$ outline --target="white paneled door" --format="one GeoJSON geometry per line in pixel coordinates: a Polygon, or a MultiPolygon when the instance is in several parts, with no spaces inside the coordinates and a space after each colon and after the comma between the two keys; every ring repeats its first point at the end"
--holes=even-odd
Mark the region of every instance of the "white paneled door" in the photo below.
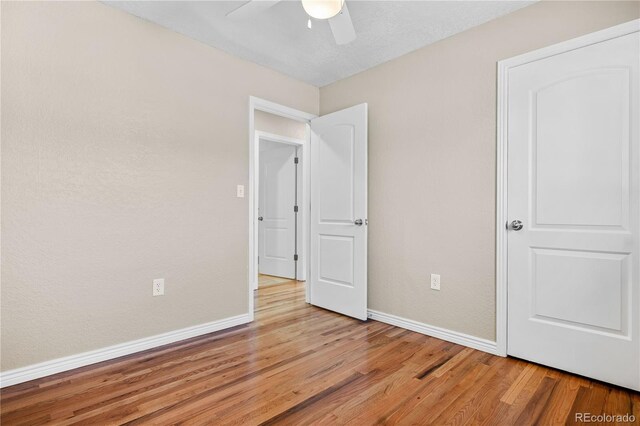
{"type": "Polygon", "coordinates": [[[261,141],[261,148],[266,145],[267,149],[261,149],[259,156],[259,215],[258,219],[259,227],[259,273],[264,274],[294,279],[296,272],[296,263],[294,259],[296,252],[296,216],[294,209],[296,202],[296,166],[294,162],[296,155],[296,146],[266,141],[261,141]]]}
{"type": "Polygon", "coordinates": [[[508,70],[508,223],[508,354],[614,384],[640,390],[640,273],[639,254],[640,203],[639,82],[640,44],[639,32],[634,32],[515,66],[508,70]]]}
{"type": "Polygon", "coordinates": [[[310,285],[310,303],[317,306],[363,320],[367,319],[367,104],[362,104],[311,120],[311,176],[310,285]]]}

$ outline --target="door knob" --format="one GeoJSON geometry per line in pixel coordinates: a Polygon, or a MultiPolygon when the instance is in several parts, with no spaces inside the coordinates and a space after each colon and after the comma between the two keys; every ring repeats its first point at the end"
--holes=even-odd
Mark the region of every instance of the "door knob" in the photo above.
{"type": "Polygon", "coordinates": [[[513,220],[512,222],[507,224],[507,229],[518,231],[522,229],[523,227],[524,226],[522,221],[518,220],[513,220]]]}
{"type": "Polygon", "coordinates": [[[360,226],[363,224],[363,223],[362,219],[356,219],[354,222],[355,225],[360,226]]]}
{"type": "Polygon", "coordinates": [[[258,219],[258,221],[263,221],[263,217],[261,216],[259,216],[258,219]]]}

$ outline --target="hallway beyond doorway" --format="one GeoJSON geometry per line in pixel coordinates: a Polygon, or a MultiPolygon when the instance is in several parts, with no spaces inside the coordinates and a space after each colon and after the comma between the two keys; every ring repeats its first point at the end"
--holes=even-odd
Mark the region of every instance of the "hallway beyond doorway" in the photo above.
{"type": "Polygon", "coordinates": [[[263,287],[284,284],[293,284],[297,282],[291,279],[274,276],[263,274],[259,274],[259,287],[263,287]]]}

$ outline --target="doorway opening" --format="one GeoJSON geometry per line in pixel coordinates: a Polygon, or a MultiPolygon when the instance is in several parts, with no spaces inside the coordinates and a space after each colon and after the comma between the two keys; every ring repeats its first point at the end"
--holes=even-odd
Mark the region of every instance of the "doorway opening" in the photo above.
{"type": "Polygon", "coordinates": [[[302,241],[302,226],[304,210],[300,208],[304,192],[302,181],[303,170],[301,160],[303,153],[304,140],[291,138],[256,130],[256,139],[258,146],[258,183],[257,187],[258,267],[258,287],[279,284],[293,280],[306,281],[305,264],[307,254],[302,241]]]}
{"type": "MultiPolygon", "coordinates": [[[[250,149],[249,211],[249,313],[253,321],[256,290],[280,284],[303,285],[308,273],[309,187],[309,144],[310,136],[309,121],[316,116],[255,97],[250,97],[249,119],[250,149]]],[[[308,302],[308,289],[305,285],[305,297],[308,302]]]]}
{"type": "MultiPolygon", "coordinates": [[[[297,146],[302,185],[299,200],[289,208],[299,214],[296,232],[300,239],[298,246],[298,263],[293,275],[308,282],[304,287],[305,301],[313,305],[362,320],[367,320],[367,141],[368,105],[363,103],[318,117],[267,101],[250,97],[250,169],[249,192],[250,201],[249,224],[249,318],[254,319],[254,292],[259,286],[259,255],[262,263],[266,255],[260,256],[260,232],[287,233],[281,229],[261,227],[260,222],[266,222],[266,216],[260,214],[260,146],[262,140],[297,146]],[[304,138],[278,135],[275,131],[255,133],[263,113],[269,113],[275,127],[281,130],[282,119],[304,124],[298,131],[304,138]]],[[[291,176],[294,172],[286,170],[285,165],[293,165],[288,159],[292,152],[284,150],[279,160],[274,160],[274,170],[282,171],[283,175],[291,176]]],[[[285,259],[297,253],[270,249],[275,258],[285,259]]],[[[292,267],[284,262],[282,268],[290,271],[292,267]]],[[[261,290],[256,294],[266,293],[261,290]]]]}

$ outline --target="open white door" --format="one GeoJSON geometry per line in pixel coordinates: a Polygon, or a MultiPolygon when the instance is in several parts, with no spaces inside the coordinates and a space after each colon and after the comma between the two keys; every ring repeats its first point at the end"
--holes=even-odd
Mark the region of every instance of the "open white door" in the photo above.
{"type": "Polygon", "coordinates": [[[260,151],[259,170],[260,177],[259,198],[259,273],[281,277],[295,279],[296,266],[294,258],[296,251],[296,216],[294,209],[296,202],[296,166],[294,162],[296,155],[296,146],[265,141],[260,144],[268,148],[260,151]]]}
{"type": "Polygon", "coordinates": [[[311,164],[310,168],[311,186],[310,273],[310,304],[363,320],[367,317],[367,104],[361,104],[353,107],[311,120],[311,164]]]}

